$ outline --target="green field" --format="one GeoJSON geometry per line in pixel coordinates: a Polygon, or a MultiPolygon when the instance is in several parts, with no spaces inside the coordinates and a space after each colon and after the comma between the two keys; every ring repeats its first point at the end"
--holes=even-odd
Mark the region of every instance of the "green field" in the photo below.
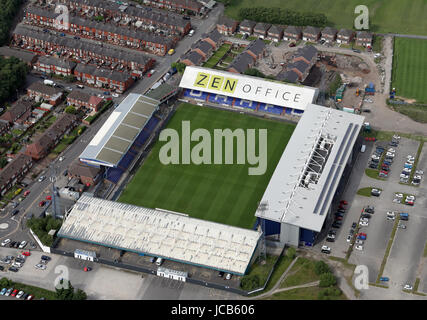
{"type": "Polygon", "coordinates": [[[397,96],[414,99],[418,102],[427,103],[427,40],[400,38],[395,38],[394,47],[393,64],[392,87],[396,88],[397,96]]]}
{"type": "Polygon", "coordinates": [[[279,7],[294,10],[300,12],[323,13],[327,16],[328,20],[337,28],[353,28],[353,23],[357,15],[354,12],[356,5],[365,5],[369,8],[370,22],[370,31],[377,32],[387,32],[409,34],[427,35],[427,0],[366,0],[362,2],[358,0],[272,0],[265,1],[263,0],[227,0],[231,3],[226,9],[226,14],[232,18],[239,19],[239,9],[247,7],[279,7]]]}
{"type": "MultiPolygon", "coordinates": [[[[181,134],[182,121],[189,119],[192,131],[198,128],[205,128],[212,133],[214,129],[267,129],[267,169],[264,175],[248,175],[248,168],[255,166],[247,164],[209,165],[205,164],[199,165],[189,164],[163,165],[159,159],[160,148],[167,143],[158,141],[142,166],[132,179],[121,195],[119,201],[145,207],[166,209],[189,214],[193,217],[251,229],[255,220],[254,213],[275,168],[296,125],[262,119],[227,111],[205,108],[188,104],[181,104],[167,127],[175,129],[181,134]]],[[[256,137],[258,151],[258,132],[256,137]]],[[[198,143],[192,142],[192,146],[198,143]]]]}

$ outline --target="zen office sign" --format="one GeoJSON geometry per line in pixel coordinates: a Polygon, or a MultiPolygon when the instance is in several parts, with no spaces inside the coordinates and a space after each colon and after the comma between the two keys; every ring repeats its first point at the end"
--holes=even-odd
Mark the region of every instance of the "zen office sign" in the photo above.
{"type": "Polygon", "coordinates": [[[260,78],[246,76],[233,73],[198,67],[188,66],[185,70],[184,74],[181,80],[180,87],[222,95],[269,104],[297,109],[304,110],[307,104],[314,103],[317,97],[318,89],[296,85],[290,85],[283,83],[271,81],[267,81],[260,78]]]}

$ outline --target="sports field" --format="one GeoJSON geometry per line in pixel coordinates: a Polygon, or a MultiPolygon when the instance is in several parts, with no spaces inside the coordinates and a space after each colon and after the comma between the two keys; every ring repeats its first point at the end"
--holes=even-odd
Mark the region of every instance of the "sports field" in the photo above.
{"type": "Polygon", "coordinates": [[[396,88],[397,96],[408,98],[415,99],[419,102],[427,103],[427,40],[400,38],[395,38],[393,60],[392,87],[396,88]]]}
{"type": "Polygon", "coordinates": [[[363,1],[357,0],[270,0],[228,0],[232,4],[226,7],[226,14],[235,19],[239,19],[239,9],[247,7],[280,7],[285,9],[289,9],[301,12],[324,13],[332,24],[338,28],[352,28],[356,15],[354,12],[356,5],[365,5],[368,7],[370,16],[370,30],[374,32],[386,32],[408,34],[427,35],[427,0],[367,0],[363,1]]]}
{"type": "MultiPolygon", "coordinates": [[[[166,128],[173,128],[181,134],[182,121],[189,119],[192,131],[198,128],[205,128],[212,134],[214,129],[267,129],[267,169],[264,175],[248,176],[248,168],[255,166],[247,164],[209,165],[205,164],[197,165],[191,164],[163,165],[159,159],[159,151],[166,142],[158,141],[145,161],[123,192],[119,201],[136,205],[154,208],[161,208],[189,214],[189,216],[245,228],[251,228],[255,221],[254,213],[275,168],[296,125],[280,122],[266,120],[246,115],[196,106],[188,104],[181,104],[166,128]]],[[[258,132],[256,138],[258,151],[258,132]]]]}

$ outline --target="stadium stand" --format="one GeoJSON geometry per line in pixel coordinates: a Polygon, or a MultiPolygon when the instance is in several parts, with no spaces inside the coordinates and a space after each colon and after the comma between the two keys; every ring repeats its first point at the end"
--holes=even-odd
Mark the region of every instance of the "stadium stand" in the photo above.
{"type": "Polygon", "coordinates": [[[184,97],[187,97],[193,99],[202,101],[206,101],[207,99],[208,93],[196,90],[194,90],[186,89],[184,92],[184,97]]]}
{"type": "Polygon", "coordinates": [[[226,96],[222,95],[209,94],[209,96],[208,101],[213,103],[229,105],[230,106],[232,106],[233,100],[233,98],[231,97],[226,96]]]}
{"type": "Polygon", "coordinates": [[[236,98],[234,104],[235,107],[239,107],[246,108],[254,110],[256,110],[259,103],[257,102],[252,101],[248,100],[244,100],[242,99],[236,98]]]}

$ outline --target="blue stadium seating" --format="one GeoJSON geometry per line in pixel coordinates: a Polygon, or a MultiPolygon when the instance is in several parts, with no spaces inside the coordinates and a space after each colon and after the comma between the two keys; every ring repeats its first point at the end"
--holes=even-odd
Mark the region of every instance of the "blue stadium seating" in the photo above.
{"type": "Polygon", "coordinates": [[[144,128],[144,131],[146,131],[150,133],[153,131],[159,122],[160,120],[153,116],[152,116],[148,122],[146,124],[144,128]]]}
{"type": "Polygon", "coordinates": [[[234,106],[239,107],[247,108],[249,109],[256,110],[256,108],[258,104],[257,102],[236,98],[234,104],[234,106]]]}
{"type": "Polygon", "coordinates": [[[122,158],[119,162],[117,166],[117,167],[125,170],[129,167],[135,156],[135,155],[128,152],[122,157],[122,158]]]}
{"type": "Polygon", "coordinates": [[[221,95],[210,94],[209,97],[208,101],[213,103],[230,105],[231,106],[234,98],[221,95]]]}
{"type": "Polygon", "coordinates": [[[285,113],[287,114],[291,114],[292,112],[292,108],[285,108],[285,113]]]}
{"type": "Polygon", "coordinates": [[[137,137],[135,140],[135,144],[142,146],[146,141],[149,137],[151,133],[147,131],[143,130],[137,137]]]}
{"type": "Polygon", "coordinates": [[[283,107],[272,105],[268,105],[264,103],[261,103],[259,108],[258,110],[260,111],[277,114],[279,115],[282,114],[283,110],[283,107]]]}
{"type": "Polygon", "coordinates": [[[112,182],[113,183],[117,183],[120,179],[121,175],[125,172],[122,169],[118,168],[108,168],[106,172],[106,179],[112,182]]]}
{"type": "Polygon", "coordinates": [[[184,97],[192,98],[193,99],[197,100],[206,101],[208,94],[209,93],[198,91],[199,90],[194,90],[186,89],[184,92],[184,97]]]}
{"type": "Polygon", "coordinates": [[[299,115],[305,112],[302,110],[297,109],[293,109],[293,113],[295,114],[299,114],[299,115]]]}

